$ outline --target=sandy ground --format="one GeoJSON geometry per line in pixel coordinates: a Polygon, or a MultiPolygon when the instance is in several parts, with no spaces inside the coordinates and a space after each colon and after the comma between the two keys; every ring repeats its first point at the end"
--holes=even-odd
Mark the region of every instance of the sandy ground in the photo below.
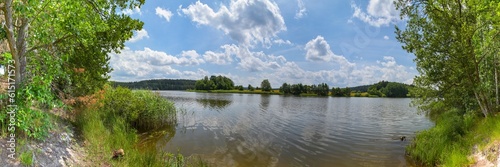
{"type": "Polygon", "coordinates": [[[474,155],[471,155],[474,160],[475,163],[470,166],[475,167],[500,167],[500,141],[496,141],[489,144],[481,150],[478,149],[477,146],[473,149],[475,150],[473,154],[474,155]]]}

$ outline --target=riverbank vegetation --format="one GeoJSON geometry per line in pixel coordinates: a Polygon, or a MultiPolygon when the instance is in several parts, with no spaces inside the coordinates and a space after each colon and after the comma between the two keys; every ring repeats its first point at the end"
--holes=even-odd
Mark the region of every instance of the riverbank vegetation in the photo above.
{"type": "Polygon", "coordinates": [[[475,161],[469,156],[475,146],[479,146],[499,140],[500,129],[499,106],[498,77],[500,42],[500,2],[496,1],[462,0],[457,1],[417,0],[409,2],[405,0],[397,0],[396,5],[401,12],[401,16],[408,20],[408,24],[403,29],[396,27],[397,38],[403,45],[403,49],[416,56],[414,60],[420,75],[414,79],[415,86],[409,93],[416,97],[413,104],[417,106],[421,112],[427,114],[436,124],[434,128],[420,132],[407,149],[409,155],[421,163],[427,165],[458,166],[466,166],[475,161]]]}
{"type": "Polygon", "coordinates": [[[115,88],[108,87],[89,97],[85,108],[78,112],[75,118],[77,128],[81,130],[82,136],[88,143],[89,160],[95,165],[128,166],[165,166],[166,163],[170,166],[185,166],[185,158],[180,154],[161,153],[154,150],[141,150],[137,145],[139,140],[138,135],[138,131],[142,131],[160,128],[166,126],[175,127],[176,121],[176,110],[173,104],[157,94],[150,91],[137,90],[133,91],[121,87],[115,88]],[[116,161],[111,158],[113,150],[124,149],[125,155],[120,161],[116,161]]]}
{"type": "MultiPolygon", "coordinates": [[[[2,12],[1,19],[4,23],[0,30],[0,45],[7,50],[1,50],[0,64],[8,70],[2,78],[0,101],[0,141],[11,140],[15,135],[15,140],[42,143],[46,140],[58,140],[56,136],[62,136],[53,129],[73,129],[64,127],[73,127],[80,136],[76,137],[88,150],[87,158],[91,164],[73,164],[69,166],[184,166],[183,155],[163,154],[152,152],[142,152],[136,147],[138,140],[137,131],[175,124],[176,111],[172,104],[151,91],[133,91],[123,88],[114,89],[107,86],[110,71],[109,62],[109,53],[113,52],[117,53],[125,47],[125,41],[131,38],[134,31],[142,30],[143,22],[120,12],[135,9],[144,4],[144,0],[102,1],[76,1],[70,0],[48,1],[22,1],[4,0],[0,5],[2,12]],[[118,160],[111,159],[113,150],[122,148],[126,154],[118,160]],[[64,120],[65,124],[58,124],[55,120],[64,120]]],[[[20,161],[26,166],[38,165],[37,156],[41,154],[39,150],[21,150],[8,161],[20,161]]],[[[23,144],[29,142],[22,142],[15,148],[21,148],[23,144]]],[[[51,164],[57,166],[64,166],[64,164],[51,164]]]]}

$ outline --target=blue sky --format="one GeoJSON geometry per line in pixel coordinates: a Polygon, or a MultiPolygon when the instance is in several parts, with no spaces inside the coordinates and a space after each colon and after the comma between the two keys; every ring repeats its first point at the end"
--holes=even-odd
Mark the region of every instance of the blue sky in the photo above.
{"type": "Polygon", "coordinates": [[[404,21],[400,20],[399,13],[395,10],[391,0],[348,1],[316,0],[252,0],[192,1],[188,0],[174,1],[149,0],[139,9],[121,11],[144,22],[143,29],[134,33],[133,37],[126,43],[126,48],[119,53],[111,53],[110,65],[115,70],[110,74],[113,81],[133,81],[164,78],[181,79],[199,79],[207,75],[222,75],[230,77],[238,85],[259,85],[263,79],[269,79],[273,87],[279,87],[283,82],[311,84],[326,83],[331,86],[340,87],[370,84],[383,80],[411,83],[417,73],[412,56],[401,49],[401,45],[395,38],[394,29],[395,25],[404,26],[404,21]]]}

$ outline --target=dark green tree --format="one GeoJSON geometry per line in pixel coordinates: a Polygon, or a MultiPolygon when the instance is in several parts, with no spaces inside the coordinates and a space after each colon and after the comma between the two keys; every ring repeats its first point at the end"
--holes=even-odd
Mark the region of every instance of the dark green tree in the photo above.
{"type": "Polygon", "coordinates": [[[264,79],[261,83],[261,87],[262,91],[264,91],[268,92],[272,90],[272,88],[270,82],[269,83],[268,79],[264,79]]]}
{"type": "Polygon", "coordinates": [[[248,88],[248,90],[253,91],[256,89],[251,85],[249,83],[248,88]]]}

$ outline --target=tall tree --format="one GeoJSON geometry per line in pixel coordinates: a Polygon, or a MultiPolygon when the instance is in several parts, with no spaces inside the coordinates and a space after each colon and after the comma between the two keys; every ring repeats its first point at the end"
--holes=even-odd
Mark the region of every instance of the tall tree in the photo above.
{"type": "MultiPolygon", "coordinates": [[[[4,0],[0,7],[5,20],[3,26],[7,39],[7,43],[15,64],[15,78],[18,87],[28,85],[32,83],[43,83],[44,87],[49,86],[54,80],[58,80],[60,86],[70,83],[81,83],[84,88],[83,82],[97,82],[101,83],[108,78],[106,74],[111,70],[107,66],[109,59],[106,54],[113,51],[118,53],[124,46],[124,42],[133,35],[132,31],[141,29],[143,23],[119,12],[123,10],[139,7],[143,4],[145,0],[83,0],[79,1],[63,0],[30,1],[25,0],[4,0]]],[[[90,91],[79,88],[82,93],[90,91]]]]}
{"type": "Polygon", "coordinates": [[[465,111],[475,111],[479,109],[486,118],[493,110],[493,92],[495,86],[493,76],[495,64],[494,54],[499,52],[498,44],[500,40],[500,12],[500,1],[466,0],[444,1],[439,0],[397,0],[396,5],[397,9],[401,10],[401,16],[407,19],[406,29],[396,28],[397,39],[403,43],[403,49],[416,56],[415,61],[420,75],[413,80],[417,88],[413,93],[418,97],[414,103],[421,104],[420,108],[429,112],[438,112],[445,111],[445,109],[431,110],[435,104],[442,104],[465,111]]]}
{"type": "Polygon", "coordinates": [[[271,91],[272,88],[270,82],[269,83],[268,79],[266,79],[261,82],[261,87],[262,91],[267,91],[267,92],[271,91]]]}

